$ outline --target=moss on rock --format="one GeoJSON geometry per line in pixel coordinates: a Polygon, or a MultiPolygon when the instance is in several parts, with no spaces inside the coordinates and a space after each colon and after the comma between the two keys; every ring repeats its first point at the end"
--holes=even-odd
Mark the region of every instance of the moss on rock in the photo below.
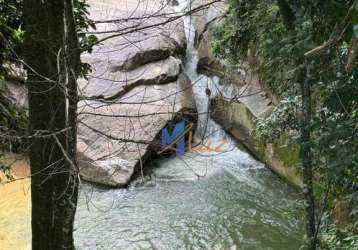
{"type": "Polygon", "coordinates": [[[291,142],[288,134],[283,134],[278,138],[271,142],[265,141],[254,136],[255,122],[256,117],[252,113],[243,103],[229,101],[219,97],[212,101],[213,114],[213,118],[219,123],[235,138],[241,143],[255,156],[269,167],[273,171],[293,185],[297,187],[302,187],[302,178],[299,170],[300,162],[300,149],[299,145],[291,142]]]}

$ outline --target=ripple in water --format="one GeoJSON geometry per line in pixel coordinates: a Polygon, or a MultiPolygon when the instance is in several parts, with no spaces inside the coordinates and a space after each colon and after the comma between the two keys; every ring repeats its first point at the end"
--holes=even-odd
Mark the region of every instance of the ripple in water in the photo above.
{"type": "Polygon", "coordinates": [[[195,181],[191,180],[171,181],[164,178],[153,180],[151,185],[146,185],[119,190],[106,190],[87,185],[82,187],[77,214],[75,236],[78,249],[274,249],[299,249],[303,233],[300,221],[301,213],[296,201],[298,194],[269,171],[264,169],[245,169],[234,171],[221,168],[207,178],[200,178],[195,181]]]}

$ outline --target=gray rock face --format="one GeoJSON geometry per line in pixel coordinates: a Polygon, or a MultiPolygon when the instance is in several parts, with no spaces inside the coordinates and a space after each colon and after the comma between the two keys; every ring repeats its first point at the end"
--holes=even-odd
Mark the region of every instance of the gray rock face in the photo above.
{"type": "MultiPolygon", "coordinates": [[[[198,52],[199,59],[198,64],[198,72],[207,75],[218,75],[221,79],[221,83],[229,82],[230,83],[235,82],[239,77],[237,73],[233,67],[215,57],[213,53],[213,49],[211,45],[211,41],[213,40],[213,30],[219,26],[222,22],[228,10],[228,4],[224,1],[220,1],[215,3],[204,9],[198,12],[193,15],[193,22],[196,30],[195,47],[197,48],[198,52]]],[[[201,0],[196,2],[197,6],[209,3],[213,1],[207,0],[201,0]]]]}
{"type": "Polygon", "coordinates": [[[93,70],[87,81],[83,79],[79,81],[82,98],[78,105],[79,111],[78,138],[78,160],[82,179],[110,186],[123,186],[129,182],[133,173],[145,167],[147,157],[159,148],[158,135],[163,127],[183,110],[192,110],[196,108],[192,97],[191,82],[181,71],[181,60],[182,54],[186,47],[184,29],[181,21],[177,21],[163,25],[172,11],[169,6],[164,6],[158,1],[122,0],[118,1],[110,0],[89,0],[91,17],[95,20],[116,19],[123,19],[118,24],[98,23],[96,32],[118,31],[99,35],[99,39],[105,39],[99,45],[94,48],[93,53],[83,55],[82,60],[90,64],[93,70]],[[106,40],[106,37],[115,34],[121,34],[131,29],[135,27],[135,32],[126,34],[106,40]],[[152,14],[159,17],[153,18],[141,19],[142,16],[148,16],[152,14]],[[152,28],[145,28],[152,25],[152,28]]]}
{"type": "Polygon", "coordinates": [[[142,85],[164,84],[176,81],[181,70],[181,62],[178,58],[170,57],[166,59],[141,66],[131,71],[122,71],[118,70],[118,67],[110,62],[100,60],[91,62],[92,68],[94,69],[95,75],[90,76],[88,81],[81,81],[82,91],[84,95],[92,98],[96,97],[102,99],[117,99],[135,88],[142,85]]]}
{"type": "Polygon", "coordinates": [[[24,108],[27,109],[28,105],[27,93],[27,89],[25,85],[23,84],[10,82],[8,81],[4,81],[0,80],[0,92],[9,100],[15,105],[20,108],[24,108]]]}
{"type": "MultiPolygon", "coordinates": [[[[233,65],[223,60],[219,60],[214,56],[211,42],[213,39],[213,30],[220,26],[228,10],[228,4],[224,1],[220,1],[199,12],[194,15],[194,25],[197,31],[196,46],[198,49],[198,54],[199,58],[198,67],[198,72],[208,75],[216,75],[220,77],[220,83],[224,85],[229,85],[233,84],[239,87],[239,95],[242,96],[238,101],[244,104],[256,117],[266,117],[272,110],[272,102],[276,104],[276,102],[271,94],[266,92],[261,85],[259,77],[253,65],[257,65],[253,56],[249,52],[247,61],[243,61],[240,65],[233,65]]],[[[196,5],[210,3],[210,0],[198,0],[196,5]]]]}
{"type": "Polygon", "coordinates": [[[159,150],[159,146],[160,142],[155,140],[157,135],[166,124],[175,117],[177,113],[186,107],[192,109],[194,101],[190,99],[191,95],[190,90],[191,85],[182,75],[177,81],[167,84],[161,85],[139,86],[125,95],[119,100],[113,103],[105,103],[97,101],[84,101],[80,102],[79,107],[80,111],[78,133],[78,142],[79,162],[82,177],[86,180],[113,186],[118,186],[125,185],[130,179],[136,167],[145,167],[145,158],[154,150],[159,150]]]}
{"type": "MultiPolygon", "coordinates": [[[[201,45],[205,47],[208,48],[210,47],[210,40],[207,39],[213,34],[211,32],[213,27],[217,27],[223,19],[228,9],[229,5],[224,1],[220,1],[212,4],[206,8],[197,12],[193,14],[193,19],[195,28],[197,33],[196,42],[196,46],[199,50],[201,45]]],[[[207,4],[213,2],[209,0],[199,0],[195,2],[193,8],[207,4]]]]}
{"type": "MultiPolygon", "coordinates": [[[[102,57],[106,57],[108,61],[116,65],[119,70],[132,70],[135,68],[154,61],[165,59],[172,55],[176,56],[185,54],[186,42],[184,30],[181,18],[174,18],[174,21],[168,23],[168,19],[174,17],[172,7],[163,1],[155,0],[117,0],[104,0],[100,1],[94,0],[89,0],[90,8],[91,18],[97,21],[97,35],[100,40],[104,39],[105,41],[94,49],[94,53],[102,53],[102,57]],[[112,37],[106,41],[108,37],[112,37]],[[107,22],[110,19],[111,23],[107,22]]],[[[92,57],[92,55],[87,56],[92,57]]]]}

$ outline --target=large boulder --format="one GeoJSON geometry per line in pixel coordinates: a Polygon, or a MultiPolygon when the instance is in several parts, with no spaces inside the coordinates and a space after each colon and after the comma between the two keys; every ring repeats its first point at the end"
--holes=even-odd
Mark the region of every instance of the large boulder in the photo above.
{"type": "Polygon", "coordinates": [[[78,147],[79,161],[81,172],[81,176],[86,180],[102,184],[113,186],[122,186],[128,183],[135,170],[142,169],[145,165],[145,159],[155,151],[159,151],[159,142],[157,136],[167,123],[184,110],[193,110],[195,101],[191,99],[191,84],[184,75],[180,75],[177,81],[168,84],[160,85],[140,86],[131,91],[115,102],[108,103],[94,100],[80,102],[79,107],[78,147]]]}
{"type": "Polygon", "coordinates": [[[145,167],[147,158],[156,151],[160,150],[158,136],[161,130],[171,121],[181,115],[186,111],[192,113],[195,108],[195,103],[192,97],[191,81],[182,72],[182,58],[186,47],[184,29],[182,21],[174,18],[172,23],[166,21],[173,16],[173,11],[170,6],[163,5],[161,1],[119,0],[104,0],[100,1],[89,0],[91,17],[97,22],[98,39],[102,41],[94,48],[92,53],[83,55],[82,60],[92,65],[92,71],[87,80],[83,79],[79,81],[81,100],[78,105],[79,111],[78,138],[78,161],[82,178],[88,181],[111,186],[124,186],[130,181],[133,174],[145,167]],[[104,20],[113,20],[108,23],[104,20]]]}
{"type": "Polygon", "coordinates": [[[173,8],[162,1],[155,0],[151,1],[129,0],[103,0],[105,1],[89,0],[91,18],[96,21],[97,35],[102,42],[94,48],[94,53],[86,56],[92,57],[95,54],[117,65],[118,69],[123,70],[131,70],[139,66],[155,61],[165,59],[172,55],[178,55],[182,56],[185,53],[186,43],[184,28],[181,18],[175,18],[173,8]],[[172,19],[172,21],[167,20],[172,19]]]}

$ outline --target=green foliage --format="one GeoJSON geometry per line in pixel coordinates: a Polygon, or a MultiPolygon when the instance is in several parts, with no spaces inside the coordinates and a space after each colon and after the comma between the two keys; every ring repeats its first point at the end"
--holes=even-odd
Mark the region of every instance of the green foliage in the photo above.
{"type": "MultiPolygon", "coordinates": [[[[347,1],[341,0],[327,0],[324,4],[320,1],[303,1],[299,4],[295,1],[291,0],[291,6],[295,11],[296,16],[295,31],[288,31],[285,27],[280,16],[280,10],[275,0],[262,0],[258,1],[240,0],[231,2],[228,16],[223,23],[221,27],[217,28],[214,33],[213,50],[217,57],[227,59],[235,64],[247,59],[249,49],[251,56],[257,58],[258,65],[252,65],[259,70],[261,80],[274,91],[277,96],[284,97],[287,93],[296,95],[298,91],[300,79],[300,71],[304,63],[303,54],[311,49],[316,47],[325,41],[329,39],[333,28],[337,21],[343,18],[346,13],[348,8],[347,1]]],[[[324,60],[330,60],[329,56],[324,60]]],[[[322,63],[322,67],[327,66],[322,63]]]]}
{"type": "MultiPolygon", "coordinates": [[[[21,46],[23,42],[24,34],[23,28],[22,7],[22,0],[0,0],[0,74],[0,81],[8,72],[7,64],[18,63],[22,58],[21,46]]],[[[97,40],[96,36],[86,33],[90,28],[95,29],[94,22],[89,17],[88,8],[89,6],[86,2],[86,0],[74,0],[74,12],[77,31],[81,50],[91,52],[92,46],[97,40]]],[[[89,64],[83,64],[81,68],[81,75],[84,76],[90,69],[89,64]]]]}
{"type": "Polygon", "coordinates": [[[322,172],[326,173],[331,183],[340,190],[350,189],[353,186],[358,185],[358,136],[357,132],[358,126],[358,102],[357,98],[358,94],[358,72],[355,68],[352,75],[346,74],[339,77],[327,92],[328,94],[313,120],[312,127],[315,134],[314,148],[321,157],[318,160],[317,168],[322,172]]]}
{"type": "MultiPolygon", "coordinates": [[[[82,52],[88,51],[87,52],[91,53],[93,45],[97,42],[97,38],[95,35],[86,33],[91,29],[95,29],[95,25],[93,21],[89,18],[89,14],[88,10],[89,6],[86,2],[86,0],[74,0],[74,13],[76,25],[79,42],[79,46],[82,52]]],[[[79,74],[82,77],[86,78],[86,74],[91,70],[90,65],[86,63],[82,63],[79,74]]]]}
{"type": "Polygon", "coordinates": [[[321,230],[320,235],[321,242],[320,243],[320,249],[333,250],[358,250],[358,235],[353,234],[352,231],[347,228],[338,228],[330,219],[329,215],[325,214],[323,221],[324,223],[321,230]]]}
{"type": "Polygon", "coordinates": [[[214,37],[217,38],[212,41],[212,45],[214,53],[217,57],[228,59],[232,62],[236,63],[242,54],[246,55],[246,51],[248,50],[250,43],[253,38],[255,31],[255,25],[251,22],[252,18],[251,16],[256,6],[256,1],[231,0],[228,14],[222,26],[214,31],[214,37]]]}
{"type": "MultiPolygon", "coordinates": [[[[306,0],[302,1],[287,0],[295,15],[295,30],[287,30],[281,16],[280,9],[275,0],[239,0],[231,3],[228,16],[223,23],[214,33],[215,39],[212,44],[216,56],[238,65],[244,61],[256,62],[250,66],[258,71],[261,81],[281,100],[271,115],[265,119],[259,119],[256,123],[255,135],[264,141],[271,142],[280,137],[283,133],[291,135],[292,140],[299,139],[301,99],[300,95],[301,85],[305,78],[304,70],[305,66],[304,53],[319,46],[330,38],[335,28],[340,26],[346,16],[352,2],[343,0],[311,1],[306,0]],[[238,6],[244,6],[241,10],[238,6]]],[[[313,60],[314,67],[311,81],[313,90],[312,97],[313,112],[312,137],[313,158],[315,165],[316,191],[320,194],[324,194],[323,190],[331,190],[328,207],[332,209],[334,197],[353,192],[358,188],[358,70],[356,65],[351,72],[345,69],[349,54],[349,49],[352,37],[358,38],[358,1],[357,12],[353,21],[348,27],[340,43],[313,60]]],[[[330,225],[322,236],[328,245],[328,249],[358,249],[351,246],[357,246],[357,238],[330,225]]]]}
{"type": "Polygon", "coordinates": [[[301,97],[299,96],[289,96],[289,97],[282,99],[279,104],[268,118],[264,119],[258,119],[256,123],[255,136],[266,141],[272,141],[280,137],[283,131],[287,131],[292,132],[291,137],[297,137],[298,123],[297,115],[300,109],[301,97]]]}
{"type": "Polygon", "coordinates": [[[95,29],[95,25],[93,21],[89,18],[89,14],[88,10],[89,6],[86,2],[86,0],[78,0],[74,1],[74,10],[75,20],[77,27],[77,31],[79,39],[80,47],[81,49],[86,51],[86,50],[90,52],[92,48],[92,45],[97,41],[97,37],[95,35],[86,33],[90,28],[95,29]]]}
{"type": "MultiPolygon", "coordinates": [[[[231,4],[228,17],[215,33],[214,52],[220,57],[238,63],[247,59],[249,49],[252,57],[257,58],[258,65],[251,65],[257,67],[261,79],[281,100],[279,104],[267,119],[259,119],[256,124],[256,135],[262,139],[269,141],[278,138],[283,131],[291,133],[293,140],[299,134],[300,122],[300,84],[304,79],[303,69],[304,65],[304,53],[319,45],[330,38],[333,25],[341,22],[345,16],[349,7],[347,1],[339,0],[328,0],[323,4],[319,1],[304,1],[300,4],[288,1],[295,12],[296,17],[295,31],[287,30],[280,16],[280,10],[274,0],[249,1],[241,0],[231,4]],[[245,8],[238,9],[238,5],[245,8]]],[[[312,82],[314,86],[313,103],[315,111],[314,121],[312,125],[314,141],[314,146],[317,168],[324,176],[328,176],[330,183],[341,189],[357,185],[358,164],[357,153],[357,99],[358,93],[356,77],[357,68],[351,73],[345,71],[343,63],[347,59],[349,43],[353,33],[348,31],[342,43],[338,48],[315,60],[315,65],[312,82]]]]}
{"type": "Polygon", "coordinates": [[[12,63],[16,62],[17,58],[17,54],[21,54],[21,47],[20,45],[23,41],[22,20],[22,11],[21,13],[22,6],[22,0],[0,0],[0,80],[5,76],[7,71],[4,63],[12,63]]]}

